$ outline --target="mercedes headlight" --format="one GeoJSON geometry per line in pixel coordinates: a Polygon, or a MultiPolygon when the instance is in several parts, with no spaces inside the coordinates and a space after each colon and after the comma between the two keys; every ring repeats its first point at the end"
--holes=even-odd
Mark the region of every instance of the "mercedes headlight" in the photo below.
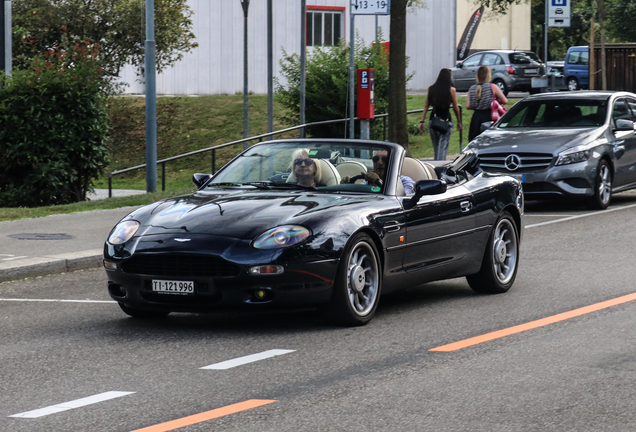
{"type": "Polygon", "coordinates": [[[112,231],[108,239],[108,243],[115,245],[122,244],[126,242],[131,239],[140,227],[140,222],[133,220],[128,220],[117,224],[112,231]]]}
{"type": "Polygon", "coordinates": [[[260,249],[275,249],[289,247],[298,244],[302,242],[311,236],[311,231],[301,226],[293,225],[286,225],[273,228],[263,233],[256,238],[253,243],[253,247],[260,249]]]}
{"type": "Polygon", "coordinates": [[[556,164],[557,166],[570,164],[582,162],[587,161],[590,155],[590,150],[582,150],[576,151],[568,150],[568,151],[561,153],[558,158],[556,164]]]}

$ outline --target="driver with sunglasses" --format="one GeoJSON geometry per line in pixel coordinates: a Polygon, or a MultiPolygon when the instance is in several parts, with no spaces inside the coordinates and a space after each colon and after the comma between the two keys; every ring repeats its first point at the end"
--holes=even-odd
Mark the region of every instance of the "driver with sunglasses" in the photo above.
{"type": "MultiPolygon", "coordinates": [[[[388,151],[384,150],[376,150],[372,158],[374,171],[362,172],[361,175],[364,175],[365,179],[361,184],[376,184],[381,186],[385,180],[388,161],[388,151]]],[[[408,176],[400,175],[400,180],[402,181],[405,193],[410,195],[415,193],[415,181],[408,176]]],[[[350,183],[350,177],[346,176],[341,181],[341,183],[350,183]]]]}

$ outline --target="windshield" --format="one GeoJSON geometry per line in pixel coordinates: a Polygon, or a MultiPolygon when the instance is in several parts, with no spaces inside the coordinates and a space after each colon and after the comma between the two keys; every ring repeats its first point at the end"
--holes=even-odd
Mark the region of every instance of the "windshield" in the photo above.
{"type": "MultiPolygon", "coordinates": [[[[221,170],[206,187],[211,188],[239,188],[321,190],[335,190],[376,193],[382,190],[374,184],[367,184],[364,180],[364,173],[374,171],[374,160],[377,159],[375,166],[387,166],[391,156],[391,148],[383,145],[363,142],[357,143],[330,142],[305,140],[296,142],[291,141],[266,143],[253,146],[249,150],[232,161],[221,170]],[[349,177],[349,182],[345,184],[341,182],[344,177],[349,177]]],[[[380,176],[385,176],[383,171],[380,176]]]]}
{"type": "Polygon", "coordinates": [[[597,127],[604,124],[607,110],[607,100],[552,99],[544,100],[522,101],[513,106],[500,120],[499,128],[566,128],[597,127]]]}

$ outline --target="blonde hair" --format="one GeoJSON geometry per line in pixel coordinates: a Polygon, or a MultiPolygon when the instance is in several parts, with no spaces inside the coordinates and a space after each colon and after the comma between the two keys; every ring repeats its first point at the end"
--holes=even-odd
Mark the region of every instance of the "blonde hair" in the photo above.
{"type": "MultiPolygon", "coordinates": [[[[292,155],[291,164],[291,172],[292,172],[291,176],[295,179],[295,175],[293,174],[294,170],[294,161],[299,158],[302,158],[303,154],[306,154],[308,158],[310,150],[307,148],[300,148],[293,151],[292,155]]],[[[314,179],[316,183],[320,182],[322,178],[322,174],[321,165],[318,159],[311,158],[314,162],[315,170],[316,168],[314,179]]]]}
{"type": "Polygon", "coordinates": [[[483,65],[478,68],[476,78],[477,82],[477,86],[475,94],[478,101],[481,99],[482,93],[482,84],[490,82],[491,78],[491,69],[487,66],[483,65]]]}

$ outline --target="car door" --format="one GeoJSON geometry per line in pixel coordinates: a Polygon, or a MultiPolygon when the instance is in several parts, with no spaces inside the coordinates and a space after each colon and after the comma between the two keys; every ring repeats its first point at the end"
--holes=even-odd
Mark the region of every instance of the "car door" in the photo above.
{"type": "Polygon", "coordinates": [[[485,53],[482,58],[481,65],[486,65],[490,67],[491,71],[491,76],[493,77],[492,82],[495,76],[503,76],[507,70],[506,66],[504,63],[504,61],[500,55],[493,53],[485,53]]]}
{"type": "Polygon", "coordinates": [[[457,89],[463,91],[468,90],[476,81],[476,73],[481,61],[483,55],[480,52],[467,58],[462,64],[462,68],[458,69],[453,72],[453,80],[457,89]]]}
{"type": "Polygon", "coordinates": [[[406,272],[416,272],[420,274],[422,281],[443,277],[452,277],[460,274],[465,264],[464,258],[473,254],[471,249],[475,247],[473,240],[475,225],[475,207],[474,198],[467,188],[460,184],[451,184],[444,194],[422,196],[417,203],[405,203],[406,245],[403,258],[403,267],[406,272]]]}
{"type": "MultiPolygon", "coordinates": [[[[629,131],[622,131],[614,130],[613,134],[615,138],[614,144],[615,162],[615,167],[614,186],[618,187],[630,184],[636,182],[636,136],[633,129],[629,131]]],[[[631,105],[626,98],[620,98],[615,101],[612,108],[612,127],[616,127],[616,121],[620,119],[634,121],[634,117],[630,105],[636,107],[636,101],[631,100],[631,105]]]]}

